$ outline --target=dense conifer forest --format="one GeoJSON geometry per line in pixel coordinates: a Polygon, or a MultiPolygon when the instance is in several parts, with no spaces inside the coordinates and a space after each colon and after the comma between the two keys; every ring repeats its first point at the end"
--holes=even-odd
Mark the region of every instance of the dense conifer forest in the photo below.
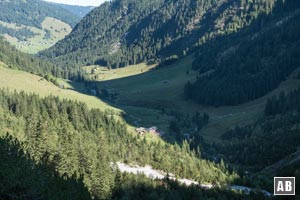
{"type": "Polygon", "coordinates": [[[220,145],[218,151],[223,153],[225,155],[224,159],[228,160],[228,162],[238,164],[249,167],[255,170],[259,170],[272,164],[297,151],[300,143],[300,131],[299,127],[300,121],[300,89],[286,94],[282,93],[269,99],[265,107],[265,113],[263,118],[258,120],[254,124],[243,127],[237,127],[229,131],[224,133],[222,137],[224,141],[223,145],[220,145]]]}
{"type": "Polygon", "coordinates": [[[116,0],[105,3],[88,14],[74,29],[70,35],[63,40],[59,42],[53,47],[41,53],[42,57],[53,58],[57,62],[72,65],[87,65],[98,64],[116,68],[143,62],[151,61],[162,62],[170,57],[175,56],[182,57],[193,51],[197,47],[218,36],[232,33],[243,27],[248,25],[262,13],[267,14],[271,12],[275,4],[281,0],[267,0],[250,1],[240,0],[236,1],[220,0],[167,0],[143,1],[127,0],[125,1],[116,0]]]}
{"type": "MultiPolygon", "coordinates": [[[[73,32],[54,46],[36,55],[23,54],[0,37],[0,67],[24,71],[37,75],[60,86],[53,89],[62,93],[68,90],[89,93],[79,97],[90,96],[94,101],[107,100],[107,107],[122,111],[96,108],[91,109],[86,103],[68,100],[52,95],[43,98],[36,94],[15,91],[0,87],[0,199],[8,200],[41,199],[100,199],[162,199],[247,200],[274,199],[261,193],[262,189],[273,191],[273,176],[294,176],[299,180],[300,126],[300,87],[293,85],[280,88],[281,93],[276,90],[273,96],[268,94],[288,79],[289,84],[299,83],[300,75],[300,0],[115,0],[104,3],[90,12],[75,26],[77,18],[56,5],[34,0],[0,0],[0,6],[7,8],[0,15],[0,20],[9,23],[23,24],[40,28],[45,17],[54,17],[72,25],[73,32]],[[122,173],[117,166],[117,162],[132,166],[150,166],[154,169],[169,174],[163,179],[152,179],[145,175],[122,173]],[[154,72],[171,68],[186,56],[191,59],[182,79],[176,83],[165,79],[170,71],[159,73],[154,72]],[[154,97],[147,101],[162,105],[144,104],[144,98],[140,103],[137,94],[143,94],[143,89],[162,96],[167,89],[173,101],[165,98],[162,103],[154,97]],[[140,63],[155,64],[149,71],[130,72],[120,75],[118,70],[110,70],[140,63]],[[149,118],[158,124],[154,129],[165,128],[160,132],[140,134],[136,128],[150,130],[141,126],[149,118]],[[178,178],[185,178],[203,184],[211,185],[212,189],[205,189],[199,185],[185,185],[178,182],[178,178]],[[134,88],[125,99],[127,82],[132,88],[138,79],[146,78],[146,86],[134,88]],[[230,190],[232,185],[255,188],[248,193],[230,190]],[[112,87],[117,81],[113,79],[122,79],[121,92],[112,87]],[[101,82],[92,77],[114,74],[101,82]],[[161,75],[163,79],[154,80],[147,74],[161,75]],[[66,79],[66,88],[57,83],[60,78],[66,79]],[[125,100],[133,96],[137,98],[130,104],[125,100]],[[241,114],[248,116],[242,120],[237,119],[241,114]],[[210,128],[211,134],[202,134],[210,128]],[[111,94],[116,97],[109,103],[111,94]],[[13,10],[21,2],[23,6],[13,10]],[[139,119],[141,112],[146,118],[139,119]],[[247,113],[253,107],[255,112],[247,113]],[[250,102],[246,110],[244,104],[250,102]],[[236,121],[226,121],[227,117],[236,121]],[[87,65],[99,65],[82,68],[87,65]],[[259,99],[266,94],[270,96],[259,99]],[[255,99],[260,102],[252,104],[255,99]],[[219,132],[213,132],[212,127],[219,132]],[[28,16],[32,19],[29,23],[28,16]]],[[[9,32],[20,40],[32,36],[33,32],[26,28],[15,30],[0,25],[0,33],[9,32]]],[[[295,199],[299,199],[300,192],[296,190],[295,199]]],[[[44,38],[50,37],[49,29],[44,38]]]]}
{"type": "Polygon", "coordinates": [[[21,70],[36,74],[45,77],[49,77],[47,79],[55,82],[56,77],[79,81],[83,79],[82,71],[76,67],[75,69],[57,65],[45,60],[37,58],[34,56],[21,52],[7,42],[0,36],[0,61],[6,64],[9,68],[21,70]],[[52,78],[48,76],[53,76],[52,78]]]}
{"type": "Polygon", "coordinates": [[[225,105],[235,105],[255,99],[264,95],[275,88],[292,73],[291,72],[300,66],[299,38],[300,32],[300,28],[299,23],[300,17],[298,8],[300,7],[299,1],[290,0],[283,3],[278,3],[272,14],[262,17],[245,30],[231,36],[225,36],[212,41],[201,47],[197,54],[193,66],[194,69],[199,70],[199,75],[196,82],[187,84],[185,88],[186,96],[201,104],[218,106],[225,105]]]}
{"type": "Polygon", "coordinates": [[[35,27],[43,29],[42,28],[41,24],[46,17],[50,17],[58,19],[74,27],[79,20],[80,19],[68,11],[54,4],[50,4],[46,2],[37,0],[1,0],[0,3],[1,9],[0,16],[0,20],[9,23],[13,23],[19,25],[23,25],[35,27]]]}
{"type": "Polygon", "coordinates": [[[4,26],[0,25],[0,34],[2,35],[7,34],[18,39],[20,41],[26,41],[27,39],[28,38],[33,37],[37,34],[33,32],[27,28],[22,28],[18,30],[12,29],[13,28],[8,28],[4,26]]]}
{"type": "MultiPolygon", "coordinates": [[[[1,199],[13,199],[17,200],[26,199],[51,199],[55,200],[66,199],[85,200],[94,199],[83,184],[83,179],[68,178],[60,175],[53,171],[53,168],[45,163],[37,164],[26,155],[22,149],[21,144],[10,136],[7,136],[0,139],[0,154],[1,158],[0,169],[0,181],[1,185],[0,196],[1,199]]],[[[192,199],[197,198],[204,199],[216,199],[229,200],[233,198],[239,200],[249,200],[254,198],[257,200],[266,198],[261,194],[244,195],[225,190],[218,189],[207,191],[194,186],[188,188],[175,182],[166,179],[162,181],[156,181],[148,179],[141,175],[121,174],[118,170],[115,176],[113,190],[110,199],[140,199],[155,200],[159,198],[164,199],[192,199]]]]}
{"type": "MultiPolygon", "coordinates": [[[[120,121],[115,119],[113,113],[108,112],[104,113],[96,109],[89,110],[85,104],[64,100],[60,100],[56,97],[49,97],[42,99],[35,95],[28,95],[24,93],[12,93],[5,90],[0,90],[0,119],[1,135],[11,137],[13,142],[17,144],[19,149],[26,153],[19,156],[30,158],[32,162],[38,165],[42,164],[47,166],[51,170],[57,172],[58,176],[67,179],[73,179],[77,180],[81,179],[91,195],[100,199],[105,199],[112,195],[115,185],[116,175],[110,166],[110,162],[121,161],[128,163],[137,163],[142,165],[149,164],[158,169],[178,174],[183,177],[192,178],[200,182],[218,184],[224,184],[239,178],[234,172],[229,172],[223,164],[217,164],[201,159],[195,152],[191,151],[188,143],[184,142],[182,146],[158,142],[150,144],[136,136],[133,136],[129,134],[125,125],[120,121]]],[[[30,161],[26,166],[30,165],[30,161]]]]}

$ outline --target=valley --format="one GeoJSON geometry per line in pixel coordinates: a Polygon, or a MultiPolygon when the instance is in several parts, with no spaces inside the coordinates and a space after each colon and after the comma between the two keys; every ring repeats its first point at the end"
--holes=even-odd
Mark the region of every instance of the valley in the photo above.
{"type": "MultiPolygon", "coordinates": [[[[256,200],[285,199],[273,195],[274,187],[273,176],[299,178],[300,118],[300,2],[296,0],[153,0],[119,0],[107,1],[96,7],[51,3],[40,0],[0,0],[0,199],[11,200],[35,199],[114,200],[122,199],[153,200],[161,199],[184,200],[194,199],[213,200],[256,200]]],[[[295,199],[299,199],[300,192],[296,190],[295,199]]],[[[296,188],[300,186],[296,181],[296,188]]]]}
{"type": "Polygon", "coordinates": [[[209,113],[210,121],[201,131],[201,135],[209,142],[220,142],[221,135],[227,131],[235,127],[236,124],[243,125],[251,124],[258,118],[262,116],[264,107],[268,98],[283,91],[287,93],[296,89],[300,86],[300,80],[295,79],[295,75],[300,72],[297,70],[284,82],[275,90],[261,98],[243,105],[222,107],[217,108],[211,107],[200,106],[190,101],[186,101],[183,96],[183,88],[186,81],[196,76],[193,71],[186,76],[186,71],[190,69],[192,57],[187,58],[165,69],[154,69],[154,66],[140,65],[117,69],[109,70],[100,66],[95,66],[84,69],[88,71],[93,68],[99,68],[99,75],[95,75],[102,77],[97,82],[99,88],[118,93],[118,99],[115,103],[108,100],[103,101],[86,91],[83,84],[79,84],[61,79],[58,82],[63,88],[54,85],[41,77],[24,72],[9,69],[2,63],[0,74],[1,80],[0,87],[12,89],[10,90],[24,91],[41,95],[42,97],[51,95],[58,96],[63,99],[67,99],[84,102],[91,108],[98,108],[102,110],[113,110],[119,113],[126,112],[128,127],[137,126],[149,127],[155,126],[164,132],[168,133],[169,123],[173,116],[166,113],[162,113],[161,109],[172,110],[185,114],[194,114],[196,111],[209,113]],[[164,83],[167,79],[169,83],[164,83]]]}
{"type": "Polygon", "coordinates": [[[104,89],[111,93],[117,93],[118,97],[116,101],[111,102],[111,104],[119,107],[125,111],[128,115],[132,115],[136,118],[129,118],[129,123],[135,124],[136,119],[140,119],[140,124],[145,127],[156,126],[160,129],[166,132],[168,131],[168,122],[172,117],[166,114],[162,114],[161,109],[172,111],[176,111],[185,114],[192,114],[196,112],[204,112],[208,113],[210,117],[210,122],[200,131],[208,142],[218,142],[222,134],[234,127],[238,124],[242,126],[255,122],[258,118],[262,117],[264,108],[268,98],[280,93],[283,91],[287,93],[296,89],[300,86],[300,81],[296,77],[300,69],[295,70],[286,81],[282,82],[279,87],[261,98],[238,106],[224,106],[220,107],[204,106],[199,105],[191,101],[187,101],[184,97],[183,90],[185,83],[189,80],[196,79],[197,74],[191,68],[193,56],[188,56],[180,61],[165,68],[156,69],[151,66],[140,67],[140,65],[124,68],[100,71],[99,74],[94,74],[90,76],[100,76],[100,78],[96,79],[99,89],[104,89]]]}

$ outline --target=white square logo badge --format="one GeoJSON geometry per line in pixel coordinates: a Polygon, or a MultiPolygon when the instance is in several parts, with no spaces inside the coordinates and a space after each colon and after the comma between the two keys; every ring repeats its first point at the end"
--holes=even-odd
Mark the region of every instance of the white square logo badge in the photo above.
{"type": "Polygon", "coordinates": [[[295,195],[295,177],[274,177],[274,195],[295,195]]]}

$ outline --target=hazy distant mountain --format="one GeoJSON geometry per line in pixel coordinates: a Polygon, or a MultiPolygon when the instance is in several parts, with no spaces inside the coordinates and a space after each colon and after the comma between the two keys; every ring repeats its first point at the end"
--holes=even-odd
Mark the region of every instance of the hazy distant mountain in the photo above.
{"type": "Polygon", "coordinates": [[[57,5],[65,9],[79,17],[82,18],[91,11],[94,7],[92,6],[79,6],[75,5],[59,4],[57,2],[56,6],[57,5]]]}
{"type": "Polygon", "coordinates": [[[0,20],[9,23],[15,23],[19,25],[24,25],[36,27],[41,28],[41,24],[46,17],[50,17],[55,18],[64,22],[68,24],[73,27],[78,21],[80,19],[70,12],[54,4],[42,1],[36,0],[11,0],[7,1],[0,1],[0,20]]]}
{"type": "Polygon", "coordinates": [[[11,0],[7,1],[0,1],[0,35],[3,35],[12,44],[19,48],[20,50],[31,53],[35,53],[51,46],[71,32],[71,30],[80,19],[81,18],[57,5],[38,0],[11,0]]]}

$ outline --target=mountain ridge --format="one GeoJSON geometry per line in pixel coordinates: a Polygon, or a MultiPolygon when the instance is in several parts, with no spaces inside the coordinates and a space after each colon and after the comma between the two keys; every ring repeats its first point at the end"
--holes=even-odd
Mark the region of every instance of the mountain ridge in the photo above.
{"type": "Polygon", "coordinates": [[[80,18],[57,5],[38,0],[12,0],[8,1],[0,1],[0,34],[6,38],[11,43],[24,52],[33,54],[50,47],[70,33],[72,28],[79,22],[80,18]]]}
{"type": "Polygon", "coordinates": [[[241,0],[237,1],[220,0],[216,1],[211,0],[207,1],[199,0],[181,0],[177,1],[171,0],[158,0],[148,3],[145,1],[125,1],[115,0],[110,3],[108,2],[96,8],[83,19],[66,39],[61,41],[51,48],[41,53],[41,56],[50,58],[63,63],[69,63],[83,66],[86,65],[99,64],[116,68],[147,61],[154,60],[161,62],[165,59],[172,56],[183,56],[192,51],[196,47],[216,36],[233,32],[247,25],[261,13],[267,13],[271,12],[275,2],[279,0],[271,0],[265,3],[265,0],[260,0],[256,2],[248,3],[241,0]],[[98,22],[104,18],[104,22],[98,22]]]}

